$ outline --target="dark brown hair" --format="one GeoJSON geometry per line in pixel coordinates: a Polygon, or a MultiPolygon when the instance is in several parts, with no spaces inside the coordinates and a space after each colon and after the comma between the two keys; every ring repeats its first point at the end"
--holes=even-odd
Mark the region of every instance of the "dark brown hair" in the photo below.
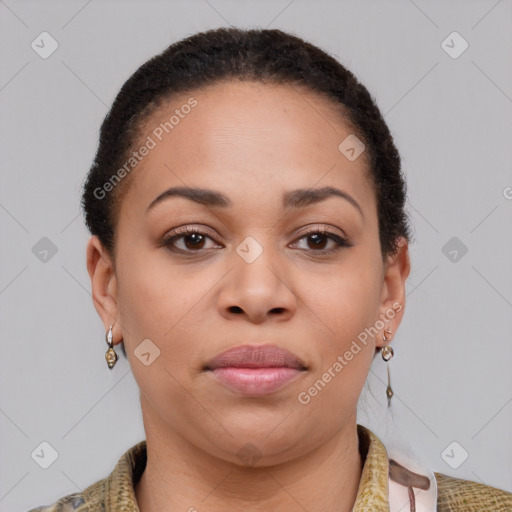
{"type": "Polygon", "coordinates": [[[312,91],[326,98],[364,144],[368,176],[376,194],[380,244],[383,258],[396,252],[398,237],[403,236],[410,242],[409,221],[405,209],[406,185],[402,175],[400,157],[389,130],[376,104],[365,87],[342,64],[322,50],[298,37],[279,30],[219,28],[195,34],[175,43],[140,66],[121,88],[101,126],[98,150],[83,187],[82,203],[87,227],[93,235],[97,235],[105,249],[113,256],[115,247],[115,231],[119,206],[130,182],[131,175],[124,178],[106,194],[99,194],[97,190],[105,190],[104,185],[116,178],[116,171],[126,162],[140,135],[144,122],[155,109],[174,94],[196,90],[223,80],[246,80],[272,84],[286,84],[312,91]]]}

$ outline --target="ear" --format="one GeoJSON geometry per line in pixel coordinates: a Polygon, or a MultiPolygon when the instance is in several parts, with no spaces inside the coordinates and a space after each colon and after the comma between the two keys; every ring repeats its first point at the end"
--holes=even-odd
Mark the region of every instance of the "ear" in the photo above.
{"type": "Polygon", "coordinates": [[[405,308],[405,286],[406,280],[410,272],[410,262],[408,246],[408,242],[404,237],[400,237],[396,254],[388,256],[385,264],[384,277],[382,286],[380,318],[385,324],[381,332],[376,341],[376,347],[382,347],[390,342],[382,340],[382,334],[389,328],[393,333],[385,333],[386,338],[390,338],[394,336],[401,322],[405,308]]]}
{"type": "Polygon", "coordinates": [[[117,291],[117,283],[114,264],[109,254],[104,248],[97,236],[92,236],[87,243],[86,260],[87,258],[87,268],[91,281],[92,295],[95,308],[102,320],[104,327],[106,333],[110,327],[113,323],[113,341],[115,345],[122,341],[122,335],[121,326],[117,320],[118,316],[117,291]]]}

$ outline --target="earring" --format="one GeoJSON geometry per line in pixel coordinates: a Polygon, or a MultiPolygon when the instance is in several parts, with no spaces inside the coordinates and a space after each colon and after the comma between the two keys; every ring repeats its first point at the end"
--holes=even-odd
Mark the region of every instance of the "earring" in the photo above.
{"type": "Polygon", "coordinates": [[[108,333],[106,335],[106,341],[110,348],[106,351],[105,356],[109,369],[113,368],[117,362],[118,356],[113,347],[113,341],[112,328],[114,324],[112,324],[109,329],[108,333]]]}
{"type": "MultiPolygon", "coordinates": [[[[381,354],[383,359],[387,363],[387,369],[388,383],[386,391],[388,402],[388,408],[391,404],[391,399],[394,394],[391,387],[390,380],[390,374],[389,365],[388,361],[394,356],[394,352],[392,346],[387,345],[382,347],[381,354]]],[[[388,339],[383,333],[382,337],[384,341],[389,341],[393,338],[391,335],[388,339]]],[[[392,333],[391,329],[388,328],[386,331],[390,336],[392,333]]]]}

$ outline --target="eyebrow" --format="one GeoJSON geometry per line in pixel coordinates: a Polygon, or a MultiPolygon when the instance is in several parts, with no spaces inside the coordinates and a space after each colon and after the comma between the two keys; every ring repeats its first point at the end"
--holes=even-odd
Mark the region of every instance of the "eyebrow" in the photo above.
{"type": "MultiPolygon", "coordinates": [[[[172,197],[182,197],[203,205],[213,207],[228,208],[232,206],[232,201],[224,194],[218,191],[208,189],[192,187],[171,187],[163,192],[153,200],[147,208],[146,213],[155,206],[163,201],[172,197]]],[[[332,196],[343,198],[354,206],[360,213],[364,219],[364,214],[362,209],[355,199],[345,191],[331,186],[313,189],[298,189],[283,193],[283,207],[300,208],[318,203],[332,196]]]]}

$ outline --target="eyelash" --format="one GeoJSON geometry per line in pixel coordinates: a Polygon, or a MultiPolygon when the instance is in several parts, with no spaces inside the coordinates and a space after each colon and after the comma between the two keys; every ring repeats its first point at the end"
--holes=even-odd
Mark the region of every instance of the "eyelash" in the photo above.
{"type": "MultiPolygon", "coordinates": [[[[348,248],[354,246],[348,240],[324,228],[316,228],[302,234],[297,240],[298,241],[315,234],[320,234],[325,236],[335,242],[336,246],[334,248],[321,250],[309,249],[301,249],[304,251],[313,252],[317,255],[327,255],[338,251],[343,248],[348,248]]],[[[161,241],[160,246],[168,247],[171,251],[186,254],[195,252],[199,253],[202,249],[196,251],[179,249],[173,246],[176,241],[189,235],[194,234],[205,236],[213,240],[208,234],[194,227],[186,227],[176,231],[170,236],[166,237],[161,241]]]]}

